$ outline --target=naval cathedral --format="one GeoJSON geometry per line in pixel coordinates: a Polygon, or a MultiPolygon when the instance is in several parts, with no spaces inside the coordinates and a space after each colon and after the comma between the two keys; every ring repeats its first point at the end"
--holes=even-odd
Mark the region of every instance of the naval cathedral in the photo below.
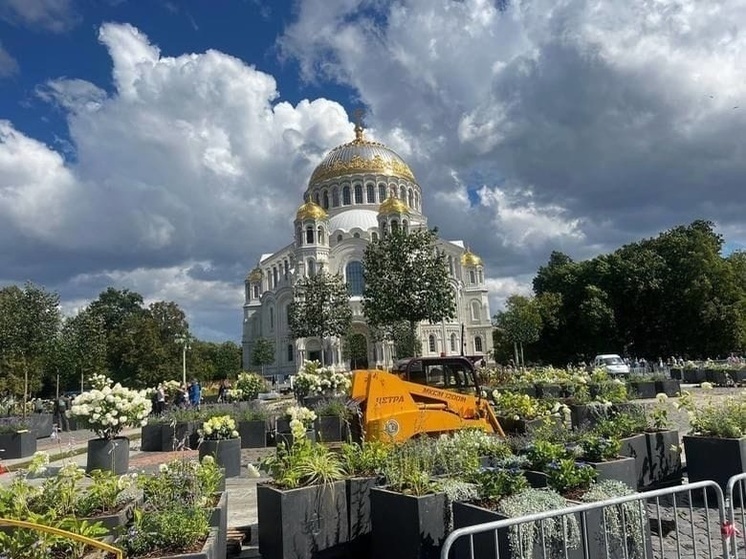
{"type": "MultiPolygon", "coordinates": [[[[357,368],[389,368],[395,359],[393,343],[388,341],[378,342],[372,339],[361,308],[364,283],[362,260],[366,246],[383,232],[401,227],[407,229],[427,227],[427,220],[422,207],[422,190],[409,166],[400,156],[383,144],[365,139],[363,127],[358,123],[355,128],[355,139],[331,150],[313,172],[294,220],[294,242],[274,252],[262,255],[257,265],[245,279],[242,344],[244,369],[253,370],[252,355],[256,341],[262,337],[274,343],[275,363],[264,367],[264,374],[280,380],[298,370],[304,360],[321,360],[322,350],[327,364],[348,368],[343,358],[342,340],[337,338],[293,338],[289,330],[288,318],[295,279],[322,271],[341,274],[349,287],[353,317],[350,335],[364,338],[367,348],[367,361],[356,360],[357,368]]],[[[423,356],[456,355],[486,355],[492,349],[491,318],[482,260],[462,242],[438,239],[438,248],[446,253],[456,306],[456,319],[433,324],[424,321],[417,327],[423,356]]]]}

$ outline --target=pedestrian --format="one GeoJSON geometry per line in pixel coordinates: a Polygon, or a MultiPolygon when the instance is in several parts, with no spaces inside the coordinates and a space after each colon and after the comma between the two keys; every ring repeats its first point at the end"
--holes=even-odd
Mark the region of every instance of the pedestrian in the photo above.
{"type": "Polygon", "coordinates": [[[66,414],[68,407],[68,401],[63,395],[59,395],[55,401],[53,407],[53,419],[59,431],[69,431],[69,423],[66,414]]]}
{"type": "Polygon", "coordinates": [[[165,390],[163,384],[159,383],[156,393],[156,406],[155,411],[156,415],[161,415],[165,410],[165,390]]]}
{"type": "Polygon", "coordinates": [[[192,407],[199,409],[200,404],[201,400],[201,387],[197,379],[193,379],[188,389],[189,402],[192,407]]]}
{"type": "Polygon", "coordinates": [[[228,385],[227,380],[223,379],[220,383],[218,393],[218,403],[227,403],[228,399],[227,397],[228,385]]]}

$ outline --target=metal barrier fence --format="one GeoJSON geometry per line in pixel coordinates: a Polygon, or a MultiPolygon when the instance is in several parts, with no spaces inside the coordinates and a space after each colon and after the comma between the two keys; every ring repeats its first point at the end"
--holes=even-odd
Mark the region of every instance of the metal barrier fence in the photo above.
{"type": "Polygon", "coordinates": [[[742,551],[741,557],[746,556],[743,551],[746,546],[746,534],[744,530],[746,523],[746,489],[743,482],[746,481],[746,472],[729,478],[726,490],[726,504],[728,511],[728,524],[724,526],[724,531],[729,537],[729,541],[733,559],[739,559],[739,544],[741,545],[742,551]],[[736,529],[740,524],[741,530],[736,529]]]}
{"type": "Polygon", "coordinates": [[[731,559],[730,546],[733,535],[726,528],[733,525],[732,517],[728,525],[723,490],[714,481],[702,481],[674,487],[644,492],[597,502],[587,503],[517,518],[510,518],[456,529],[446,538],[441,551],[441,559],[596,559],[682,559],[686,558],[731,559]],[[633,534],[644,535],[642,543],[633,534]],[[673,541],[664,534],[674,533],[673,541]]]}

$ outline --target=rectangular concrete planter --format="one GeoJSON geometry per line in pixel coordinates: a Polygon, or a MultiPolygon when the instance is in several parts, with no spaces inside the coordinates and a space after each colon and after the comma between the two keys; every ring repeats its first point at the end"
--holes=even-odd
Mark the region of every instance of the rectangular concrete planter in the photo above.
{"type": "Polygon", "coordinates": [[[101,515],[81,518],[80,521],[86,521],[90,523],[101,522],[111,535],[116,535],[117,530],[126,525],[132,520],[134,508],[137,503],[133,501],[124,506],[122,509],[115,513],[101,515]]]}
{"type": "Polygon", "coordinates": [[[524,470],[524,474],[530,486],[534,488],[543,488],[548,487],[548,475],[544,472],[529,470],[524,470]]]}
{"type": "Polygon", "coordinates": [[[0,458],[5,459],[11,459],[24,458],[33,455],[37,449],[37,437],[34,431],[30,430],[25,432],[13,433],[4,433],[0,434],[0,448],[5,450],[0,454],[0,458]]]}
{"type": "Polygon", "coordinates": [[[326,485],[284,490],[264,484],[257,485],[258,539],[259,551],[263,559],[310,559],[317,557],[319,553],[344,544],[348,541],[348,515],[346,505],[345,481],[340,481],[326,485]]]}
{"type": "Polygon", "coordinates": [[[706,380],[706,375],[704,369],[683,369],[683,378],[685,383],[692,384],[698,384],[706,380]]]}
{"type": "Polygon", "coordinates": [[[240,421],[238,424],[238,429],[241,440],[241,448],[265,448],[267,436],[266,420],[256,420],[254,421],[240,421]]]}
{"type": "Polygon", "coordinates": [[[217,465],[223,469],[225,478],[240,476],[241,468],[241,442],[240,437],[231,439],[215,440],[206,439],[201,442],[198,449],[198,454],[200,461],[205,456],[209,455],[214,457],[217,465]]]}
{"type": "Polygon", "coordinates": [[[53,431],[54,420],[53,419],[53,414],[45,413],[37,413],[27,416],[27,420],[30,430],[35,430],[37,438],[46,438],[50,437],[53,431]]]}
{"type": "Polygon", "coordinates": [[[730,477],[741,473],[746,472],[746,436],[738,439],[730,438],[721,438],[685,435],[683,439],[686,457],[688,480],[692,482],[707,480],[713,480],[725,491],[730,477]]]}
{"type": "Polygon", "coordinates": [[[372,488],[370,492],[371,504],[371,540],[372,559],[435,559],[439,557],[442,544],[446,536],[446,496],[442,493],[419,496],[407,495],[381,488],[372,488]]]}
{"type": "Polygon", "coordinates": [[[319,416],[315,421],[315,427],[318,439],[322,442],[339,442],[344,440],[345,424],[344,420],[338,416],[319,416]]]}
{"type": "Polygon", "coordinates": [[[576,429],[581,428],[593,428],[599,420],[605,416],[605,408],[599,405],[593,404],[570,404],[571,421],[572,427],[576,429]]]}
{"type": "Polygon", "coordinates": [[[158,452],[163,450],[163,434],[164,424],[160,423],[145,424],[141,429],[141,450],[147,452],[158,452]]]}
{"type": "MultiPolygon", "coordinates": [[[[586,548],[587,553],[581,557],[612,559],[640,559],[653,557],[650,530],[650,524],[646,509],[643,508],[643,514],[637,519],[642,522],[636,522],[634,528],[627,523],[623,531],[621,521],[622,510],[620,506],[607,509],[595,509],[582,514],[575,514],[579,527],[585,527],[585,531],[588,535],[588,541],[581,541],[581,546],[586,548]],[[610,515],[616,515],[620,533],[611,533],[609,528],[612,524],[610,515]],[[639,537],[637,542],[633,536],[633,528],[639,537]],[[606,524],[604,522],[604,514],[608,515],[606,524]]],[[[578,502],[569,501],[568,505],[578,505],[578,502]]]]}
{"type": "Polygon", "coordinates": [[[220,495],[219,501],[216,505],[210,512],[209,524],[211,528],[217,530],[217,539],[214,557],[216,559],[226,559],[227,551],[227,530],[228,508],[228,494],[224,490],[220,495]]]}
{"type": "Polygon", "coordinates": [[[181,554],[156,555],[148,556],[154,559],[217,559],[216,552],[218,539],[216,530],[211,529],[210,533],[203,546],[201,551],[181,554]]]}
{"type": "Polygon", "coordinates": [[[506,434],[522,435],[526,434],[530,434],[542,426],[548,421],[557,425],[561,424],[562,419],[559,417],[544,417],[531,420],[510,418],[510,417],[501,416],[497,418],[506,434]]]}
{"type": "Polygon", "coordinates": [[[671,368],[670,371],[671,378],[675,380],[679,380],[679,381],[683,380],[683,369],[678,367],[674,368],[671,368]]]}
{"type": "Polygon", "coordinates": [[[655,381],[649,380],[650,381],[642,380],[628,380],[629,397],[633,399],[651,399],[656,397],[656,385],[655,381]]]}
{"type": "Polygon", "coordinates": [[[642,433],[621,439],[621,447],[619,453],[621,456],[634,458],[635,464],[635,468],[637,484],[631,488],[636,490],[651,486],[652,481],[651,470],[651,462],[648,450],[648,442],[646,434],[642,433]]]}
{"type": "Polygon", "coordinates": [[[670,397],[675,397],[680,394],[681,390],[681,383],[680,379],[675,379],[667,379],[656,381],[656,393],[664,393],[670,397]]]}
{"type": "Polygon", "coordinates": [[[351,543],[358,539],[367,538],[371,531],[370,490],[378,485],[378,479],[375,477],[363,477],[345,479],[346,487],[347,508],[349,517],[349,537],[351,543]]]}
{"type": "Polygon", "coordinates": [[[650,464],[650,487],[660,487],[680,484],[683,476],[681,454],[678,450],[680,442],[678,430],[668,430],[670,431],[652,432],[646,433],[646,440],[647,452],[650,464]]]}
{"type": "Polygon", "coordinates": [[[620,457],[614,460],[603,462],[587,462],[598,471],[598,481],[609,479],[619,480],[633,490],[636,488],[637,482],[635,463],[635,459],[628,457],[620,457]]]}
{"type": "Polygon", "coordinates": [[[196,449],[195,439],[195,435],[197,431],[197,423],[191,422],[178,422],[174,424],[167,423],[162,425],[162,450],[167,452],[184,449],[196,449]]]}
{"type": "Polygon", "coordinates": [[[558,384],[537,384],[536,386],[537,396],[540,398],[563,398],[563,387],[558,384]]]}
{"type": "MultiPolygon", "coordinates": [[[[459,538],[451,549],[448,559],[493,559],[497,556],[501,559],[523,559],[527,557],[513,551],[510,545],[510,527],[497,530],[497,547],[495,543],[495,532],[491,531],[478,534],[474,536],[474,556],[471,555],[468,537],[459,538]]],[[[507,519],[508,517],[494,511],[482,508],[473,504],[456,501],[452,503],[452,509],[454,529],[507,519]]],[[[568,548],[565,556],[565,547],[552,546],[547,542],[547,557],[555,558],[582,559],[583,555],[580,547],[573,549],[568,548]]],[[[536,538],[531,556],[536,559],[544,557],[541,540],[536,538]]],[[[537,534],[541,530],[537,528],[537,534]]]]}

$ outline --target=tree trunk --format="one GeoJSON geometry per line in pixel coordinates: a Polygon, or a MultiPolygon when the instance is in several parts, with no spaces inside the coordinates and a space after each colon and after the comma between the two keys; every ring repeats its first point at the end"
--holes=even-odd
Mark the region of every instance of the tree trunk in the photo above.
{"type": "Polygon", "coordinates": [[[522,342],[520,342],[520,346],[521,366],[524,371],[525,369],[525,362],[523,346],[522,342]]]}
{"type": "Polygon", "coordinates": [[[514,354],[516,367],[520,367],[520,361],[518,351],[518,347],[517,342],[513,341],[514,347],[514,354]]]}
{"type": "Polygon", "coordinates": [[[411,345],[411,352],[413,357],[419,357],[417,349],[418,345],[415,340],[416,323],[410,319],[409,323],[410,329],[410,338],[409,342],[411,345]]]}

